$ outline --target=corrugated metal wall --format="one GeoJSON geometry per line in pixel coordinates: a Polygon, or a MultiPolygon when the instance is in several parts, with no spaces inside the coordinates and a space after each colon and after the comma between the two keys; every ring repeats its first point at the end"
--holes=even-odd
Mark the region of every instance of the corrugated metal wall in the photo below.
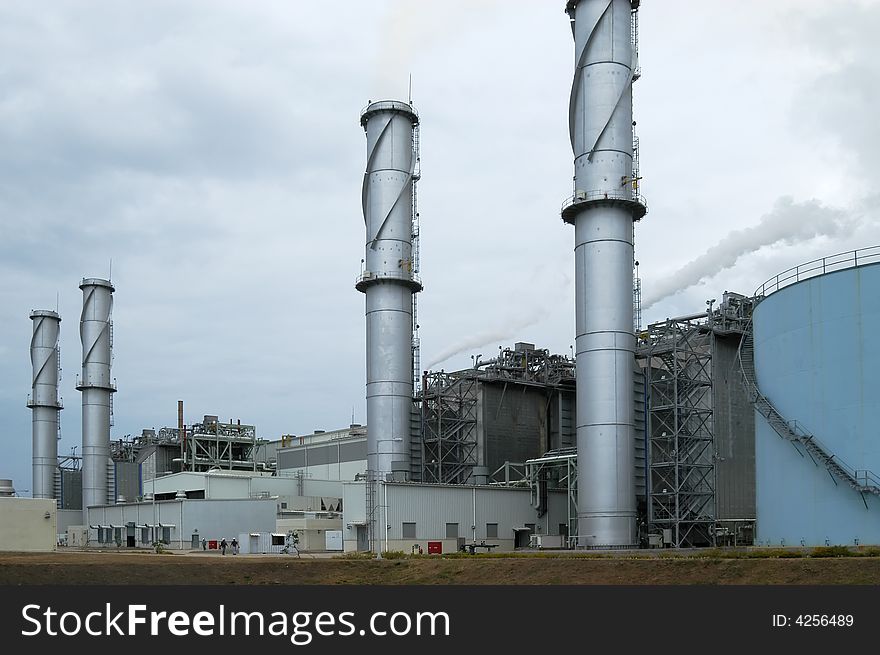
{"type": "Polygon", "coordinates": [[[540,456],[549,448],[548,437],[548,394],[546,390],[513,384],[493,383],[483,383],[481,387],[483,412],[482,417],[485,448],[485,464],[490,474],[503,465],[505,461],[520,462],[540,456]]]}
{"type": "Polygon", "coordinates": [[[123,496],[127,502],[136,500],[143,495],[141,483],[141,478],[140,467],[137,463],[131,462],[114,462],[115,478],[114,499],[123,496]]]}
{"type": "Polygon", "coordinates": [[[713,395],[713,412],[716,459],[716,516],[720,519],[753,519],[755,515],[755,429],[754,410],[743,381],[737,356],[740,339],[739,335],[715,336],[712,367],[713,395]]]}
{"type": "Polygon", "coordinates": [[[550,422],[550,450],[576,446],[576,393],[574,389],[559,389],[553,396],[551,403],[550,422]]]}
{"type": "Polygon", "coordinates": [[[634,401],[635,405],[634,414],[635,427],[634,434],[634,445],[635,451],[634,460],[637,503],[640,505],[646,502],[646,400],[645,373],[640,369],[635,369],[634,374],[634,401]]]}
{"type": "Polygon", "coordinates": [[[82,510],[82,470],[61,470],[61,509],[68,510],[82,510]]]}

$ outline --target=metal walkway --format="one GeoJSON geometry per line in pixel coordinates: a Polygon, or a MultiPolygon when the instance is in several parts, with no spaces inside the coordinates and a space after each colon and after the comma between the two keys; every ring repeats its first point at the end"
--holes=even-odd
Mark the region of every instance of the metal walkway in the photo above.
{"type": "Polygon", "coordinates": [[[880,479],[868,469],[854,469],[834,454],[801,424],[795,420],[788,420],[779,412],[766,396],[762,394],[757,385],[754,364],[754,350],[752,325],[750,321],[741,342],[738,355],[742,374],[754,406],[781,438],[791,442],[803,457],[802,452],[796,447],[800,444],[816,465],[825,467],[835,484],[841,481],[860,493],[866,505],[864,494],[880,495],[880,479]]]}

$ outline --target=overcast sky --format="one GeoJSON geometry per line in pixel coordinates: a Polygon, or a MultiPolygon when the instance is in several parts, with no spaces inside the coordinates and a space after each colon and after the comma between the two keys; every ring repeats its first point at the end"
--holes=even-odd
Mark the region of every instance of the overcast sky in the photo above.
{"type": "MultiPolygon", "coordinates": [[[[80,394],[74,389],[82,355],[78,332],[82,278],[110,276],[116,287],[114,317],[115,438],[176,423],[176,400],[184,399],[187,424],[209,413],[254,424],[266,439],[365,422],[363,296],[353,288],[365,246],[359,195],[366,149],[358,112],[372,99],[407,97],[410,73],[414,103],[422,118],[421,273],[426,288],[419,299],[423,364],[452,371],[521,339],[566,354],[574,340],[573,230],[559,219],[559,206],[571,192],[572,158],[567,132],[567,106],[573,67],[573,45],[563,0],[334,2],[19,2],[0,0],[0,414],[3,419],[0,477],[12,477],[19,492],[29,496],[31,469],[29,311],[58,307],[62,317],[62,454],[80,446],[80,394]]],[[[875,1],[763,0],[645,0],[640,11],[641,80],[636,83],[634,105],[641,150],[642,189],[651,209],[637,228],[636,245],[647,308],[645,322],[701,310],[728,289],[751,294],[766,278],[808,259],[880,243],[877,214],[880,137],[875,118],[880,102],[880,3],[875,1]]]]}

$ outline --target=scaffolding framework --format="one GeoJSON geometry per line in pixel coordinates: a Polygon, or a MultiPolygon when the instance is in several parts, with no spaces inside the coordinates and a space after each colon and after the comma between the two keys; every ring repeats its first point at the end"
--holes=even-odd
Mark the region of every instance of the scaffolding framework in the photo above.
{"type": "Polygon", "coordinates": [[[713,421],[712,376],[713,329],[703,320],[669,320],[648,327],[648,354],[650,382],[649,444],[650,466],[648,517],[650,531],[671,535],[670,545],[680,548],[715,545],[715,463],[713,421]]]}
{"type": "Polygon", "coordinates": [[[477,418],[478,372],[468,370],[455,373],[427,372],[423,375],[422,411],[423,481],[429,483],[466,484],[472,481],[474,467],[477,466],[477,418]]]}
{"type": "Polygon", "coordinates": [[[222,423],[216,420],[209,420],[190,427],[184,436],[184,470],[195,471],[206,471],[212,468],[218,468],[230,470],[257,470],[255,455],[259,443],[254,426],[237,423],[222,423]]]}

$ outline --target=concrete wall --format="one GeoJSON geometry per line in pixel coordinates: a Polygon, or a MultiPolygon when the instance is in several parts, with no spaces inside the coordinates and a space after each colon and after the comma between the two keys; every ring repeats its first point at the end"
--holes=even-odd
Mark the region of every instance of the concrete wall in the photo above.
{"type": "Polygon", "coordinates": [[[55,550],[57,539],[57,518],[56,501],[52,499],[39,499],[12,497],[0,497],[0,551],[14,551],[45,552],[55,550]]]}
{"type": "Polygon", "coordinates": [[[305,552],[324,552],[326,548],[325,531],[330,530],[342,530],[343,518],[328,519],[305,517],[303,518],[279,518],[276,522],[276,532],[286,534],[290,531],[295,532],[299,538],[298,550],[305,552]]]}
{"type": "Polygon", "coordinates": [[[67,533],[68,529],[73,526],[81,526],[83,519],[83,513],[81,509],[74,510],[62,509],[57,511],[57,523],[56,527],[58,535],[67,533]]]}
{"type": "MultiPolygon", "coordinates": [[[[871,265],[823,275],[783,288],[760,302],[754,312],[755,367],[759,388],[786,419],[798,421],[806,431],[816,436],[836,456],[855,469],[867,469],[880,476],[880,433],[877,428],[880,411],[880,344],[873,331],[880,322],[880,265],[871,265]]],[[[816,465],[802,447],[781,438],[761,415],[756,415],[756,445],[757,539],[760,543],[795,545],[853,544],[857,538],[861,544],[880,544],[880,498],[871,494],[861,495],[842,481],[833,479],[823,465],[816,465]]]]}
{"type": "MultiPolygon", "coordinates": [[[[411,552],[413,545],[420,545],[427,552],[427,541],[443,541],[444,552],[457,549],[458,540],[469,543],[484,541],[498,546],[493,552],[514,550],[515,528],[533,527],[538,534],[560,534],[560,526],[568,523],[567,497],[564,493],[551,492],[548,502],[550,511],[539,519],[530,504],[529,490],[525,488],[502,487],[399,484],[391,483],[380,486],[377,494],[380,516],[379,525],[387,525],[387,545],[385,532],[377,536],[385,549],[411,552]],[[403,523],[415,523],[415,538],[403,537],[403,523]],[[488,537],[488,525],[497,524],[497,537],[488,537]],[[458,524],[456,536],[447,533],[447,524],[458,524]]],[[[344,546],[346,551],[356,550],[357,528],[364,514],[364,485],[347,485],[344,498],[343,527],[344,546]]]]}
{"type": "Polygon", "coordinates": [[[114,531],[120,528],[123,546],[127,543],[126,538],[129,534],[135,537],[135,548],[150,548],[154,537],[152,529],[148,527],[144,533],[144,526],[170,526],[168,547],[174,549],[190,549],[193,533],[208,540],[225,538],[229,541],[242,532],[273,532],[275,528],[276,506],[274,499],[226,499],[222,500],[180,500],[99,506],[88,509],[89,531],[89,546],[103,545],[116,548],[112,538],[109,543],[100,544],[97,526],[109,526],[113,531],[113,538],[118,534],[114,531]]]}

